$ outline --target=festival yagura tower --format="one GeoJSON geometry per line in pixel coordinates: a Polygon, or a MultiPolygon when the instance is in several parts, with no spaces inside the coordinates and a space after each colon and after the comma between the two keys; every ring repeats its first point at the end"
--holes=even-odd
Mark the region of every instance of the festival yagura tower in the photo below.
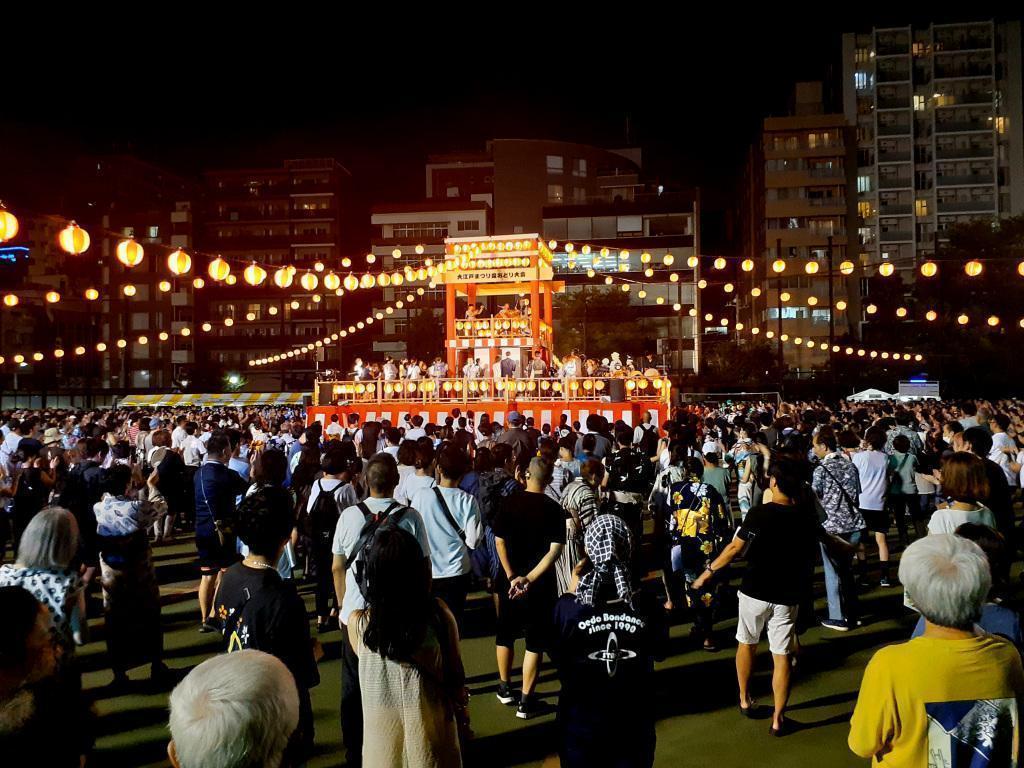
{"type": "Polygon", "coordinates": [[[509,236],[450,238],[445,239],[446,346],[449,375],[458,376],[468,359],[476,359],[486,373],[495,362],[511,351],[522,372],[533,350],[540,350],[544,360],[550,364],[553,350],[553,293],[564,291],[565,283],[554,280],[551,252],[538,234],[520,234],[509,236]],[[464,318],[465,310],[460,312],[460,297],[465,299],[464,307],[474,306],[482,297],[507,296],[513,299],[509,304],[516,307],[490,318],[464,318]],[[529,299],[524,312],[521,299],[529,299]]]}

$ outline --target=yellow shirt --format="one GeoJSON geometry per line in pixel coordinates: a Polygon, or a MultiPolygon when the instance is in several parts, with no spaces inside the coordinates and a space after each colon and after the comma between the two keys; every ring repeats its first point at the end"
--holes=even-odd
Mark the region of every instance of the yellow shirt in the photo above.
{"type": "Polygon", "coordinates": [[[862,757],[873,757],[872,764],[886,768],[926,768],[931,765],[949,766],[964,765],[1003,766],[1018,765],[1020,704],[1024,701],[1024,674],[1019,653],[1010,642],[987,634],[957,641],[922,637],[878,650],[867,667],[852,720],[848,742],[852,751],[862,757]]]}

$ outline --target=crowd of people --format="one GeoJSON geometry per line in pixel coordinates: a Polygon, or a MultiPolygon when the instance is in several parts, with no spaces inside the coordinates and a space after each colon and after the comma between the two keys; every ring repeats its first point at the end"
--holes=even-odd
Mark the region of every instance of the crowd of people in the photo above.
{"type": "Polygon", "coordinates": [[[742,717],[766,717],[773,737],[793,731],[786,709],[804,631],[812,625],[843,633],[873,619],[859,604],[867,590],[900,588],[920,620],[911,641],[880,649],[868,667],[850,726],[849,748],[884,765],[923,765],[930,754],[954,766],[963,755],[983,753],[993,766],[1017,754],[1024,640],[1011,600],[1010,566],[1020,549],[1013,504],[1024,479],[1024,402],[838,404],[761,402],[679,407],[660,425],[647,413],[633,426],[592,415],[583,423],[538,424],[512,410],[503,424],[456,409],[441,423],[334,420],[307,424],[301,412],[285,409],[44,412],[8,414],[0,447],[0,534],[14,561],[0,567],[0,612],[8,623],[0,638],[0,754],[21,755],[58,722],[72,730],[48,765],[80,765],[96,732],[74,654],[89,638],[88,594],[99,590],[113,689],[125,686],[129,669],[148,664],[153,679],[170,687],[170,760],[180,768],[302,765],[316,743],[311,691],[320,682],[321,634],[340,631],[342,693],[338,707],[349,766],[459,766],[474,736],[460,642],[471,596],[493,616],[495,697],[524,721],[548,713],[536,690],[545,656],[554,665],[560,685],[556,750],[563,766],[651,766],[657,749],[651,688],[673,623],[690,622],[693,648],[715,653],[726,639],[719,625],[736,614],[736,701],[742,717]],[[164,663],[160,599],[152,548],[194,537],[198,567],[198,632],[222,635],[225,654],[204,661],[179,682],[164,663]],[[766,633],[773,664],[771,707],[758,707],[752,682],[757,648],[766,633]],[[818,562],[824,573],[825,612],[813,614],[818,562]],[[313,617],[298,590],[303,581],[313,588],[313,617]]]}

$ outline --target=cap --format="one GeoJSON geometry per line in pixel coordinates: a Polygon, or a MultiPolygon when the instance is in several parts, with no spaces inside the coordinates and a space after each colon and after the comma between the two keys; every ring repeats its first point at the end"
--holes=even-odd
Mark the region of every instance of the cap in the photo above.
{"type": "Polygon", "coordinates": [[[44,445],[51,445],[59,443],[62,441],[62,436],[59,429],[51,427],[45,430],[42,441],[44,445]]]}
{"type": "Polygon", "coordinates": [[[522,415],[517,411],[512,411],[508,413],[507,420],[510,423],[514,424],[518,423],[522,421],[522,415]]]}
{"type": "Polygon", "coordinates": [[[149,427],[151,430],[159,428],[161,425],[160,419],[153,417],[149,423],[149,427]]]}

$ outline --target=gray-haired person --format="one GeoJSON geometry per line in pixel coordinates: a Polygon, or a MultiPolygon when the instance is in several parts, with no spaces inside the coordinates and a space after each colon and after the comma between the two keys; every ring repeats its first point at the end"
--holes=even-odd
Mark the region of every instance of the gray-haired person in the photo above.
{"type": "Polygon", "coordinates": [[[58,507],[49,507],[38,512],[28,524],[20,540],[16,563],[0,566],[0,586],[20,586],[27,590],[49,610],[52,638],[67,653],[73,652],[75,646],[71,621],[74,610],[84,617],[84,596],[83,583],[77,572],[70,567],[79,545],[79,529],[75,518],[68,510],[58,507]]]}
{"type": "Polygon", "coordinates": [[[1020,750],[1019,721],[1024,693],[1024,675],[1020,655],[1011,642],[976,629],[992,582],[988,561],[978,544],[953,534],[933,534],[917,540],[903,553],[898,573],[909,600],[926,620],[923,636],[879,650],[867,666],[852,720],[848,742],[852,751],[863,758],[874,757],[892,765],[1013,765],[1020,750]]]}
{"type": "Polygon", "coordinates": [[[172,739],[168,745],[168,755],[174,768],[278,768],[282,766],[288,743],[298,724],[299,704],[295,682],[284,663],[270,654],[255,650],[245,650],[210,658],[197,666],[175,687],[170,696],[169,725],[172,739]]]}

